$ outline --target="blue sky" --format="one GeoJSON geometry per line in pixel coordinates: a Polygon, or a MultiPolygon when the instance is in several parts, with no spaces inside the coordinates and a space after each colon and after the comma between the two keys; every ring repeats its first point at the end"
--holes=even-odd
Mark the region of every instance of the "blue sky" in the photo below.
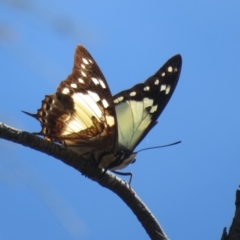
{"type": "MultiPolygon", "coordinates": [[[[143,152],[137,156],[137,161],[126,169],[134,174],[132,186],[158,220],[170,239],[219,239],[224,226],[230,227],[234,210],[235,192],[240,182],[240,126],[239,101],[240,77],[240,2],[236,1],[145,1],[75,1],[62,2],[56,1],[0,0],[0,70],[1,74],[0,121],[13,127],[31,132],[40,131],[40,124],[22,113],[21,110],[36,112],[46,94],[52,94],[60,82],[70,74],[72,68],[74,51],[77,44],[83,44],[95,59],[105,76],[113,94],[121,91],[145,80],[159,69],[169,58],[178,53],[182,54],[183,64],[179,83],[168,105],[161,116],[158,125],[150,132],[137,149],[170,143],[182,139],[182,144],[173,147],[143,152]]],[[[1,157],[0,162],[0,239],[92,239],[148,239],[147,235],[136,218],[123,202],[113,193],[84,177],[80,173],[57,160],[46,155],[4,140],[0,140],[1,157]]]]}

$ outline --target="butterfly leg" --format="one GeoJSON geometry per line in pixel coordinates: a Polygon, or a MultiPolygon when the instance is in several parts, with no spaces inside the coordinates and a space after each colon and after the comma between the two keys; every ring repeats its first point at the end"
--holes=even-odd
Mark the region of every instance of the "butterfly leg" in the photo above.
{"type": "Polygon", "coordinates": [[[113,173],[124,176],[129,176],[129,180],[128,183],[131,188],[132,175],[133,176],[132,172],[121,172],[113,170],[111,170],[113,173]]]}

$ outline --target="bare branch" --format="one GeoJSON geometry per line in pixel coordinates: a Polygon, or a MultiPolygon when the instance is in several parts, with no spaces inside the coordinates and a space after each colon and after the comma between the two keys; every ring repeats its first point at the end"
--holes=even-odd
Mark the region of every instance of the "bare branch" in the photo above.
{"type": "Polygon", "coordinates": [[[0,123],[0,138],[2,138],[22,145],[44,153],[56,158],[56,159],[60,160],[66,164],[73,167],[87,177],[97,182],[102,186],[112,191],[120,197],[127,205],[133,212],[141,223],[151,239],[162,240],[166,240],[168,239],[157,220],[150,211],[133,190],[129,187],[127,183],[119,178],[115,175],[109,172],[104,173],[103,169],[96,167],[93,162],[82,157],[70,150],[65,148],[61,145],[50,142],[35,135],[12,128],[4,124],[0,123]]]}

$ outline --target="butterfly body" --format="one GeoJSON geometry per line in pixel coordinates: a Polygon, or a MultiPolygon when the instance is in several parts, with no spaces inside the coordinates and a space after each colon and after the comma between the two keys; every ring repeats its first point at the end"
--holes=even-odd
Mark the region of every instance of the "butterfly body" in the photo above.
{"type": "Polygon", "coordinates": [[[48,140],[59,142],[86,158],[93,159],[100,168],[115,170],[121,169],[134,162],[136,155],[135,148],[152,128],[156,125],[157,119],[168,102],[177,84],[181,69],[181,56],[177,55],[168,60],[157,72],[143,83],[138,84],[113,96],[103,75],[97,64],[87,50],[83,46],[78,45],[75,52],[74,65],[72,72],[65,80],[61,82],[54,94],[45,96],[41,107],[36,114],[28,114],[40,121],[42,128],[40,133],[48,140]]]}

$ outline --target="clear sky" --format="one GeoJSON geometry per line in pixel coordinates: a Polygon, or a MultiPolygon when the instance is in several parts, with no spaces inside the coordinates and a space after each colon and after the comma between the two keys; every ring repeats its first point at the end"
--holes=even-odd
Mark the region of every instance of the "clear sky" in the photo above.
{"type": "MultiPolygon", "coordinates": [[[[154,73],[173,55],[180,53],[183,59],[182,71],[178,85],[170,101],[160,118],[157,126],[150,132],[137,149],[171,143],[182,139],[182,144],[167,148],[143,152],[137,156],[137,161],[126,169],[134,174],[132,186],[158,220],[170,239],[200,240],[205,239],[220,239],[223,227],[230,225],[234,211],[235,192],[240,182],[240,107],[240,1],[156,1],[91,1],[61,1],[0,0],[0,71],[1,75],[0,96],[0,121],[13,127],[31,132],[40,131],[40,124],[20,111],[23,110],[35,113],[40,106],[45,95],[53,93],[61,80],[65,79],[72,70],[74,50],[77,44],[83,44],[95,59],[105,75],[113,95],[144,80],[154,73]]],[[[116,195],[88,179],[72,168],[49,156],[4,140],[0,140],[1,157],[0,162],[0,240],[24,239],[93,240],[148,239],[147,234],[130,210],[116,195]]]]}

